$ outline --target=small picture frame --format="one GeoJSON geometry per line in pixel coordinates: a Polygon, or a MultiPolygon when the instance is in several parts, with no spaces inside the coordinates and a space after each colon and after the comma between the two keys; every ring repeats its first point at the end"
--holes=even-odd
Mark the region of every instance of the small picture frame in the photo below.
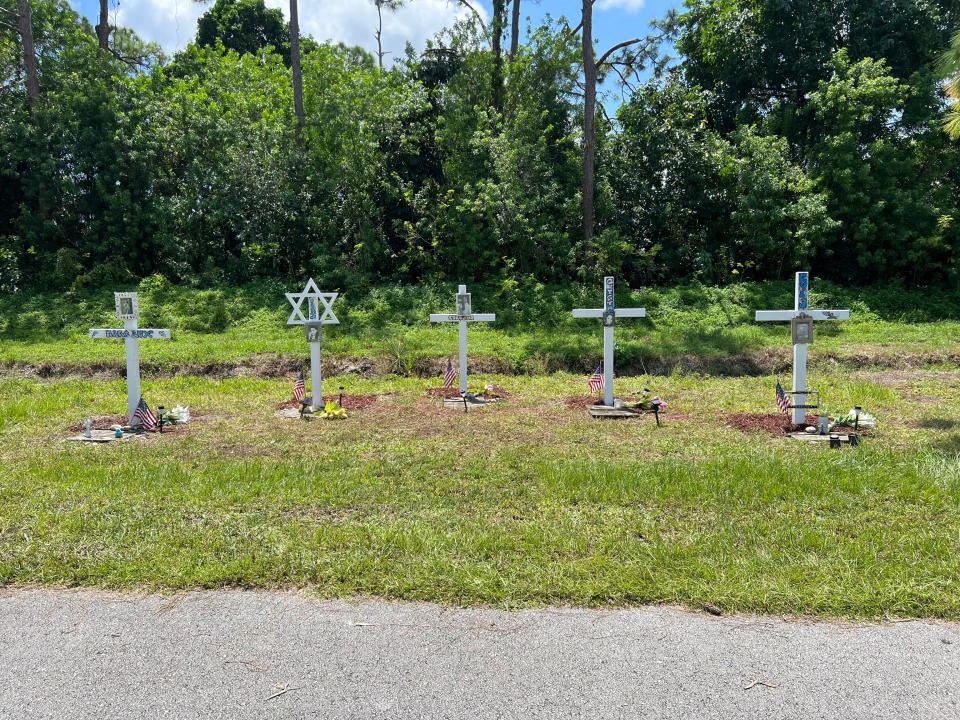
{"type": "Polygon", "coordinates": [[[792,342],[796,345],[804,345],[813,343],[813,319],[809,317],[800,317],[793,320],[791,325],[792,331],[792,342]]]}
{"type": "Polygon", "coordinates": [[[137,320],[139,317],[138,293],[115,293],[115,302],[117,318],[124,321],[131,320],[137,320]]]}
{"type": "Polygon", "coordinates": [[[322,326],[319,324],[311,324],[306,326],[306,338],[308,343],[317,343],[322,342],[322,326]]]}
{"type": "Polygon", "coordinates": [[[472,313],[472,306],[471,293],[462,293],[457,295],[457,315],[460,317],[469,317],[472,313]]]}
{"type": "Polygon", "coordinates": [[[614,327],[616,324],[616,315],[615,311],[608,311],[603,312],[603,323],[604,327],[614,327]]]}

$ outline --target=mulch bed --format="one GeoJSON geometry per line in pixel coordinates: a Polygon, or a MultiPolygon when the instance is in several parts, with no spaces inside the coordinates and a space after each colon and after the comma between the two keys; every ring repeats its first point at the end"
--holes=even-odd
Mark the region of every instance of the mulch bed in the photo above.
{"type": "Polygon", "coordinates": [[[427,396],[434,398],[441,398],[445,399],[452,398],[460,398],[460,392],[458,388],[450,388],[429,388],[426,392],[427,396]]]}
{"type": "Polygon", "coordinates": [[[725,419],[727,425],[742,432],[750,434],[757,433],[766,433],[774,435],[782,435],[792,432],[801,432],[809,425],[816,426],[818,421],[817,416],[807,414],[805,425],[794,426],[789,417],[783,414],[762,414],[738,413],[728,415],[725,419]]]}
{"type": "Polygon", "coordinates": [[[504,399],[510,397],[510,393],[500,386],[492,385],[484,389],[483,396],[488,399],[504,399]]]}
{"type": "MultiPolygon", "coordinates": [[[[344,410],[353,411],[364,410],[377,402],[381,396],[379,395],[350,395],[344,394],[342,398],[342,406],[344,410]]],[[[288,409],[292,408],[299,409],[301,404],[292,399],[277,405],[278,410],[288,409]]],[[[340,397],[338,393],[337,395],[328,395],[323,397],[324,403],[329,402],[340,403],[340,397]]]]}

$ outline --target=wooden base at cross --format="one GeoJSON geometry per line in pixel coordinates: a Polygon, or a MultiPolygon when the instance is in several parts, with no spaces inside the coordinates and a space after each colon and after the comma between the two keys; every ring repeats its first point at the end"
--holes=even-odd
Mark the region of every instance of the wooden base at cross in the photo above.
{"type": "Polygon", "coordinates": [[[829,444],[832,435],[837,436],[842,444],[851,444],[850,440],[851,436],[861,439],[857,435],[833,433],[829,433],[823,435],[815,433],[796,432],[794,433],[789,433],[785,436],[790,439],[812,443],[825,443],[829,444]]]}
{"type": "Polygon", "coordinates": [[[618,408],[605,405],[594,405],[587,408],[591,417],[601,419],[630,419],[642,417],[642,413],[636,410],[628,408],[618,408]]]}
{"type": "Polygon", "coordinates": [[[91,430],[91,436],[87,437],[82,434],[68,438],[69,442],[79,442],[99,444],[103,444],[120,441],[143,436],[132,433],[125,432],[123,436],[119,438],[115,437],[115,432],[112,430],[91,430]]]}

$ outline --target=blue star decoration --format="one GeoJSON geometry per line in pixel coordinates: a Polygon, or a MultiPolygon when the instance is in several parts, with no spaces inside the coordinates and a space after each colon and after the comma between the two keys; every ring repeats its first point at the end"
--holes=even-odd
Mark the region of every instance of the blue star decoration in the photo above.
{"type": "Polygon", "coordinates": [[[286,297],[294,309],[288,320],[288,325],[328,324],[340,324],[331,307],[338,297],[338,293],[321,293],[312,277],[307,283],[302,292],[298,293],[286,293],[286,297]],[[307,313],[305,316],[303,305],[307,301],[307,313]],[[322,304],[322,312],[319,310],[322,304]]]}

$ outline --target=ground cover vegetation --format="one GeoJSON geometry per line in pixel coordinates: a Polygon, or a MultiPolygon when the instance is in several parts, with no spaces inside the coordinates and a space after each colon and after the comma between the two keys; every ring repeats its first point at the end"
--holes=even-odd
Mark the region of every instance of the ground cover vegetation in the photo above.
{"type": "MultiPolygon", "coordinates": [[[[634,291],[621,288],[618,305],[647,307],[647,319],[621,323],[617,330],[617,367],[622,374],[693,372],[730,375],[783,373],[790,363],[788,326],[754,323],[754,310],[793,307],[793,283],[742,282],[717,288],[699,284],[634,291]]],[[[305,364],[307,350],[302,330],[285,326],[290,311],[283,292],[299,289],[299,283],[271,280],[214,290],[175,285],[157,275],[130,287],[139,291],[143,327],[171,327],[174,341],[141,345],[144,365],[157,373],[229,374],[233,368],[261,375],[284,375],[305,364]]],[[[818,324],[813,362],[852,367],[920,368],[960,366],[960,296],[949,290],[908,291],[893,285],[854,290],[815,278],[811,300],[813,307],[851,308],[852,322],[818,324]]],[[[498,285],[471,285],[475,309],[498,314],[496,324],[470,328],[471,358],[475,366],[503,373],[591,372],[599,361],[602,343],[596,322],[572,319],[571,309],[601,305],[600,284],[573,284],[563,287],[505,281],[498,285]]],[[[354,292],[347,287],[334,308],[342,324],[325,330],[324,354],[331,369],[353,368],[369,377],[380,375],[425,376],[438,374],[456,348],[455,332],[449,327],[430,326],[429,313],[453,310],[455,283],[417,286],[389,286],[354,292]]],[[[0,371],[82,375],[122,373],[123,353],[119,344],[89,340],[87,329],[115,325],[112,289],[11,295],[0,300],[0,371]]]]}
{"type": "Polygon", "coordinates": [[[510,394],[504,402],[471,414],[443,409],[426,391],[438,382],[396,378],[365,380],[352,375],[329,378],[329,387],[344,384],[349,395],[378,395],[377,402],[338,421],[277,421],[276,403],[290,395],[289,379],[183,377],[146,380],[145,389],[156,404],[189,403],[196,421],[179,432],[103,447],[61,442],[68,428],[86,413],[114,414],[123,407],[123,381],[0,379],[0,584],[36,583],[127,588],[299,587],[327,596],[362,595],[512,607],[547,604],[614,605],[655,602],[716,605],[722,610],[860,617],[913,616],[960,618],[960,376],[952,372],[817,373],[814,379],[836,415],[859,403],[881,417],[881,425],[859,448],[836,451],[728,427],[728,414],[776,412],[770,378],[635,377],[617,380],[619,395],[637,395],[647,385],[671,403],[661,429],[649,417],[624,423],[596,422],[564,400],[585,393],[583,377],[563,374],[530,378],[476,374],[475,383],[495,382],[510,394]]]}
{"type": "MultiPolygon", "coordinates": [[[[691,0],[625,55],[601,53],[596,66],[601,83],[589,223],[584,222],[584,92],[589,90],[577,29],[582,18],[557,19],[524,32],[509,20],[513,3],[496,2],[494,20],[483,25],[473,16],[438,36],[422,54],[408,52],[386,69],[362,49],[302,41],[303,120],[295,120],[289,31],[281,15],[256,0],[218,0],[200,22],[196,42],[169,59],[117,27],[107,43],[62,0],[0,1],[0,286],[5,291],[114,285],[154,275],[210,286],[259,278],[315,277],[326,286],[365,287],[440,281],[532,281],[560,284],[615,274],[630,287],[691,281],[722,285],[739,279],[784,278],[801,266],[844,285],[889,282],[957,288],[960,148],[944,131],[955,64],[945,54],[960,20],[957,1],[691,0]],[[32,5],[32,56],[26,57],[17,16],[32,5]],[[604,108],[604,90],[624,97],[619,107],[604,108]]],[[[391,22],[389,2],[380,22],[391,22]]]]}

